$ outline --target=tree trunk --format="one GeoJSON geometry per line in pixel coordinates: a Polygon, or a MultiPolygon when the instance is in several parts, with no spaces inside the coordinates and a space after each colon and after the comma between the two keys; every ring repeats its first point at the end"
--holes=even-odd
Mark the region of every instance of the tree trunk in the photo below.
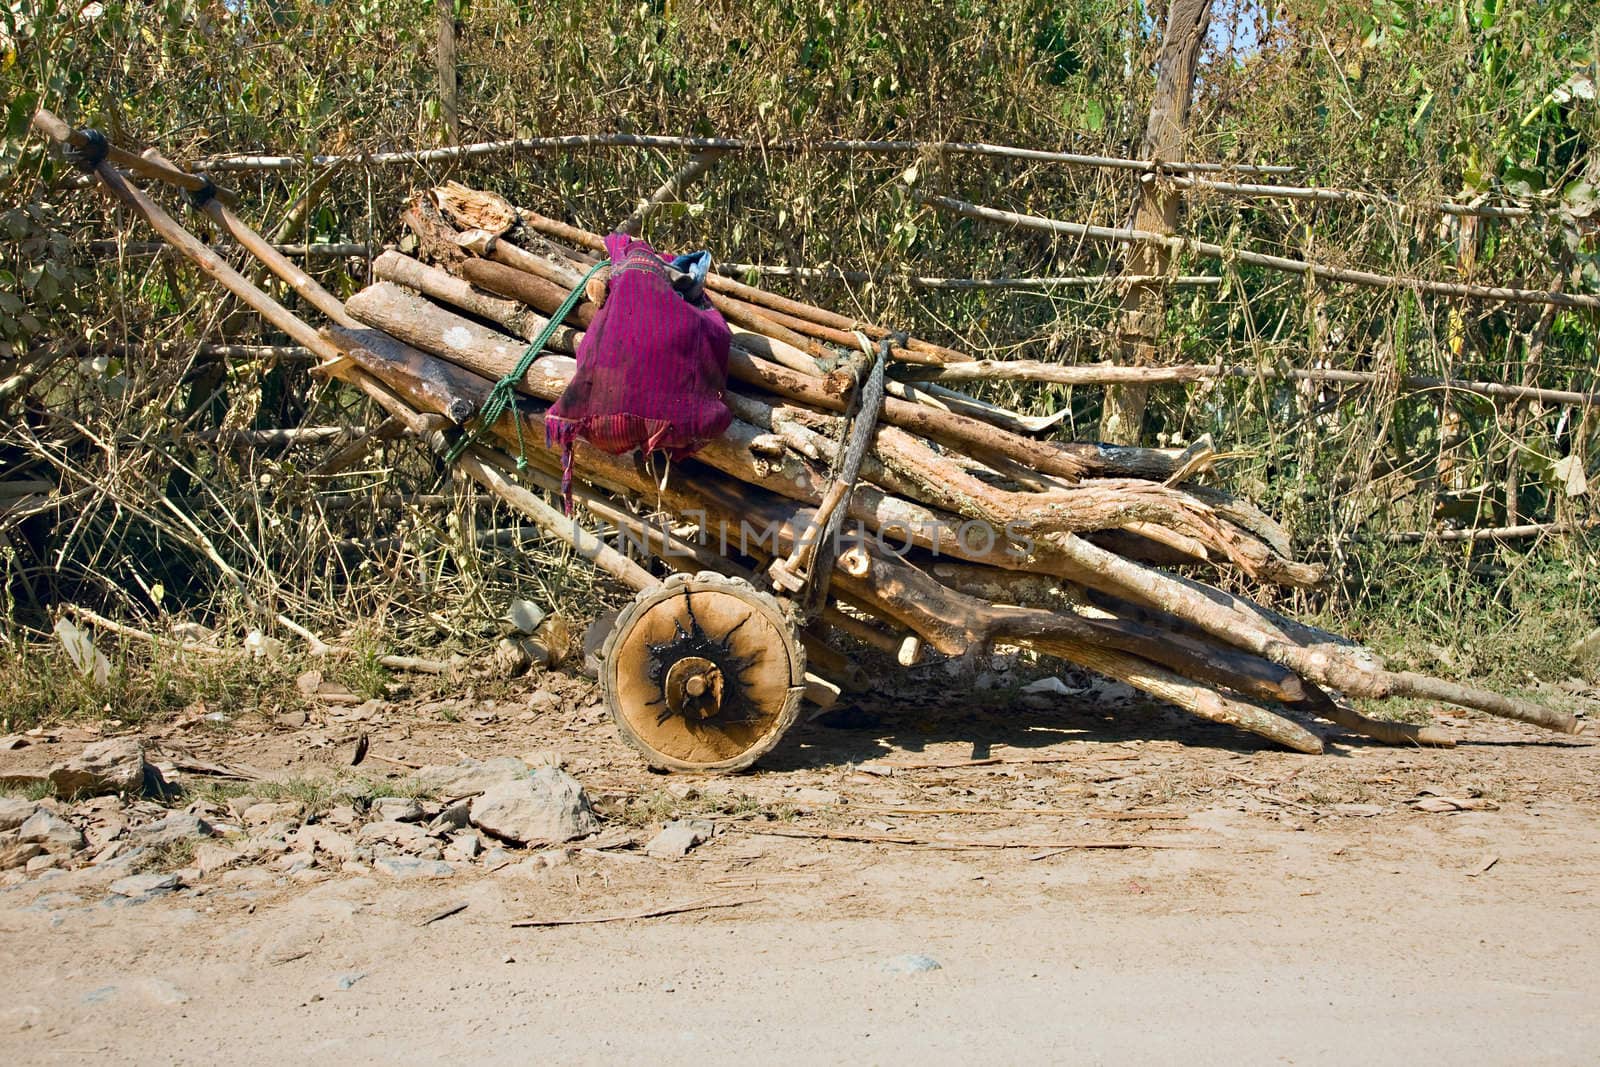
{"type": "MultiPolygon", "coordinates": [[[[1157,85],[1147,125],[1142,154],[1150,160],[1176,160],[1180,155],[1191,100],[1198,55],[1210,21],[1211,0],[1172,0],[1167,12],[1162,48],[1157,65],[1157,85]]],[[[1124,273],[1158,280],[1131,283],[1124,293],[1118,325],[1119,363],[1135,367],[1154,364],[1165,301],[1165,280],[1172,252],[1166,246],[1148,244],[1129,247],[1124,273]]],[[[1139,383],[1108,388],[1105,393],[1100,438],[1112,444],[1139,444],[1150,387],[1139,383]]],[[[1148,173],[1140,179],[1131,228],[1171,235],[1175,230],[1180,204],[1180,193],[1148,173]]]]}

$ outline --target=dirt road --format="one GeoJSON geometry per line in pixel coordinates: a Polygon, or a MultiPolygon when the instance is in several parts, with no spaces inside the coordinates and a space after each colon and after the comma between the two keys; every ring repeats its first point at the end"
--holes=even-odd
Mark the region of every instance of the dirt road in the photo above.
{"type": "MultiPolygon", "coordinates": [[[[662,778],[642,770],[576,684],[555,704],[503,702],[492,722],[449,721],[432,708],[392,706],[371,724],[374,751],[411,762],[555,750],[617,826],[646,841],[667,816],[710,817],[719,834],[679,860],[654,859],[632,849],[549,851],[549,866],[472,867],[433,881],[396,881],[376,871],[303,872],[293,879],[262,867],[236,869],[136,905],[106,892],[107,874],[92,867],[33,878],[0,894],[0,1061],[693,1063],[766,1062],[1593,1063],[1600,1059],[1600,761],[1595,744],[1481,719],[1461,720],[1462,746],[1433,752],[1348,744],[1321,758],[1270,751],[1230,732],[1149,710],[1110,718],[1094,705],[867,714],[849,730],[806,725],[758,773],[720,782],[662,778]],[[513,929],[514,919],[589,918],[706,902],[723,906],[652,919],[513,929]],[[420,921],[459,902],[467,908],[424,927],[420,921]]],[[[305,729],[222,733],[192,746],[284,776],[336,773],[348,727],[315,718],[305,729]]]]}

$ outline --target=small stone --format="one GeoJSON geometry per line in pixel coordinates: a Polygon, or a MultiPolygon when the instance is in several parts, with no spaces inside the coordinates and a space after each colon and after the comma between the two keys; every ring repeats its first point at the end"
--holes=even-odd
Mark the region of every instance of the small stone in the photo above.
{"type": "Polygon", "coordinates": [[[60,865],[60,857],[48,854],[34,856],[26,862],[25,869],[30,876],[60,865]]]}
{"type": "Polygon", "coordinates": [[[449,843],[444,852],[444,858],[461,861],[470,861],[478,855],[482,848],[481,839],[478,834],[468,831],[451,835],[449,843]]]}
{"type": "Polygon", "coordinates": [[[886,961],[883,965],[883,969],[891,973],[906,974],[925,973],[942,969],[942,965],[936,960],[928,956],[919,954],[905,954],[886,961]]]}
{"type": "Polygon", "coordinates": [[[87,745],[78,757],[52,768],[49,774],[50,789],[56,796],[67,798],[113,793],[160,796],[165,794],[165,782],[160,772],[146,761],[142,739],[135,738],[116,738],[87,745]]]}
{"type": "Polygon", "coordinates": [[[796,791],[792,798],[795,806],[805,809],[810,809],[838,806],[844,803],[842,795],[835,791],[815,788],[801,788],[796,791]]]}
{"type": "Polygon", "coordinates": [[[301,710],[278,713],[274,720],[277,726],[288,728],[297,728],[305,726],[308,720],[307,713],[301,710]]]}
{"type": "Polygon", "coordinates": [[[36,842],[24,842],[10,845],[0,850],[0,871],[10,870],[24,866],[32,860],[45,852],[44,846],[36,842]]]}
{"type": "Polygon", "coordinates": [[[385,856],[377,859],[373,865],[374,869],[391,877],[399,879],[433,879],[449,877],[455,873],[450,864],[441,861],[402,856],[385,856]]]}
{"type": "Polygon", "coordinates": [[[308,824],[300,828],[296,833],[296,842],[302,848],[307,848],[324,853],[336,860],[343,861],[351,858],[356,848],[356,843],[350,836],[330,827],[318,824],[308,824]]]}
{"type": "Polygon", "coordinates": [[[173,983],[164,979],[148,979],[142,983],[144,992],[157,1004],[166,1007],[178,1007],[190,1001],[190,995],[173,983]]]}
{"type": "Polygon", "coordinates": [[[428,840],[426,831],[415,824],[389,821],[372,822],[363,827],[357,836],[357,842],[361,844],[370,844],[376,842],[385,842],[404,849],[418,849],[424,847],[428,840]]]}
{"type": "Polygon", "coordinates": [[[682,819],[668,822],[663,828],[645,847],[646,855],[663,859],[683,857],[691,849],[708,840],[713,836],[715,829],[713,822],[702,819],[682,819]]]}
{"type": "Polygon", "coordinates": [[[517,779],[494,786],[472,800],[469,817],[474,825],[499,838],[522,844],[558,844],[595,833],[599,823],[579,782],[564,772],[552,767],[541,767],[517,779]]]}
{"type": "Polygon", "coordinates": [[[113,818],[91,825],[84,831],[89,849],[99,850],[114,841],[123,837],[127,830],[127,825],[121,818],[113,818]]]}
{"type": "Polygon", "coordinates": [[[244,868],[224,871],[220,879],[225,885],[246,886],[258,886],[270,883],[274,881],[273,875],[266,871],[256,868],[244,868]]]}
{"type": "Polygon", "coordinates": [[[208,842],[197,846],[194,855],[194,861],[201,877],[206,877],[215,872],[225,870],[241,858],[240,852],[227,846],[208,842]]]}
{"type": "Polygon", "coordinates": [[[516,859],[515,855],[506,849],[499,847],[493,847],[483,853],[481,861],[483,866],[491,872],[512,864],[516,859]]]}
{"type": "Polygon", "coordinates": [[[444,807],[430,823],[428,829],[430,833],[437,833],[444,830],[466,828],[470,823],[471,798],[466,798],[444,807]]]}
{"type": "Polygon", "coordinates": [[[537,878],[542,876],[549,869],[541,857],[530,857],[517,862],[510,863],[493,870],[498,876],[508,877],[537,878]]]}
{"type": "Polygon", "coordinates": [[[0,798],[0,832],[14,830],[20,826],[40,807],[36,802],[10,798],[0,798]]]}
{"type": "Polygon", "coordinates": [[[364,978],[366,977],[365,973],[357,972],[339,977],[336,982],[336,988],[341,991],[347,991],[364,978]]]}
{"type": "Polygon", "coordinates": [[[415,822],[423,818],[423,808],[416,798],[387,796],[376,798],[372,804],[372,811],[377,818],[388,821],[415,822]]]}
{"type": "Polygon", "coordinates": [[[154,846],[171,844],[191,839],[211,837],[214,833],[212,826],[197,815],[182,813],[173,813],[160,821],[137,830],[137,836],[142,844],[154,846]]]}
{"type": "Polygon", "coordinates": [[[41,808],[21,824],[18,830],[19,840],[23,842],[38,842],[51,851],[65,850],[74,851],[86,847],[87,842],[83,834],[69,822],[52,812],[41,808]]]}
{"type": "Polygon", "coordinates": [[[337,805],[329,810],[321,817],[320,821],[325,824],[338,827],[348,827],[353,825],[359,820],[352,806],[346,805],[337,805]]]}
{"type": "Polygon", "coordinates": [[[134,875],[119,879],[110,883],[109,890],[114,894],[132,898],[147,897],[151,895],[176,889],[180,884],[180,879],[177,873],[153,873],[134,875]]]}
{"type": "Polygon", "coordinates": [[[284,802],[258,802],[242,810],[239,815],[246,825],[255,826],[263,826],[282,821],[298,822],[305,811],[304,805],[298,802],[288,801],[284,802]]]}

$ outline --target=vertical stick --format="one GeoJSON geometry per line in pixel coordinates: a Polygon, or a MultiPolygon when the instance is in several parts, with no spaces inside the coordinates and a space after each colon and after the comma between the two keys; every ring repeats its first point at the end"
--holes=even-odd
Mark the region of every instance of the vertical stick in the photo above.
{"type": "Polygon", "coordinates": [[[440,99],[440,108],[445,144],[457,145],[461,142],[458,110],[457,23],[454,0],[435,0],[438,17],[437,46],[437,63],[440,99]]]}
{"type": "MultiPolygon", "coordinates": [[[[1211,0],[1171,0],[1158,65],[1155,95],[1148,118],[1142,155],[1155,161],[1179,158],[1192,94],[1198,55],[1211,16],[1211,0]]],[[[1126,365],[1152,365],[1165,304],[1165,279],[1172,253],[1168,245],[1151,243],[1129,247],[1124,273],[1154,279],[1130,284],[1123,295],[1118,325],[1119,363],[1126,365]]],[[[1103,442],[1128,445],[1139,444],[1149,386],[1131,385],[1109,388],[1105,393],[1100,435],[1103,442]]],[[[1164,234],[1174,233],[1181,199],[1179,192],[1150,172],[1141,175],[1131,228],[1164,234]]]]}

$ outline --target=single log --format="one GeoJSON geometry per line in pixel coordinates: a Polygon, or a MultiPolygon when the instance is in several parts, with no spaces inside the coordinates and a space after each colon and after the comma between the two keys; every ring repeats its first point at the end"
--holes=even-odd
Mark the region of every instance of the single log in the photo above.
{"type": "MultiPolygon", "coordinates": [[[[344,325],[352,324],[337,297],[330,293],[275,246],[238,218],[223,199],[211,194],[198,201],[198,209],[212,219],[217,226],[228,233],[262,265],[288,284],[292,290],[325,315],[344,325]]],[[[153,148],[143,153],[143,157],[174,175],[182,175],[181,171],[153,148]]],[[[206,179],[198,175],[191,178],[200,185],[199,192],[204,193],[206,179]]],[[[263,277],[258,270],[256,279],[263,277]]]]}
{"type": "MultiPolygon", "coordinates": [[[[476,290],[462,278],[391,250],[384,253],[374,261],[372,268],[375,277],[405,286],[478,317],[498,323],[526,341],[535,340],[548,324],[548,319],[532,312],[517,302],[488,296],[476,290]]],[[[563,324],[545,341],[548,349],[569,354],[575,352],[583,334],[563,324]]]]}
{"type": "MultiPolygon", "coordinates": [[[[537,275],[489,259],[469,258],[460,265],[460,274],[475,286],[517,301],[552,315],[560,306],[570,291],[537,275]]],[[[594,305],[585,301],[572,310],[565,321],[569,325],[586,330],[591,324],[595,310],[594,305]]]]}
{"type": "Polygon", "coordinates": [[[1270,710],[1235,696],[1225,695],[1130,655],[1098,647],[1057,641],[1032,643],[1032,647],[1055,654],[1164,700],[1209,720],[1242,728],[1302,753],[1319,754],[1325,750],[1322,740],[1302,726],[1270,710]]]}
{"type": "Polygon", "coordinates": [[[1354,732],[1390,745],[1411,745],[1437,747],[1455,747],[1456,741],[1449,732],[1433,726],[1422,726],[1369,718],[1340,698],[1314,685],[1307,685],[1307,695],[1300,704],[1305,710],[1354,732]]]}
{"type": "MultiPolygon", "coordinates": [[[[1028,360],[975,360],[926,368],[897,368],[900,377],[939,382],[1026,381],[1085,386],[1136,383],[1148,385],[1182,383],[1221,379],[1270,379],[1385,386],[1396,379],[1380,372],[1326,368],[1231,366],[1193,364],[1157,367],[1136,367],[1101,364],[1064,365],[1028,360]]],[[[1557,405],[1600,406],[1600,393],[1551,389],[1532,386],[1420,375],[1401,375],[1397,383],[1403,390],[1453,392],[1506,400],[1528,400],[1557,405]]]]}
{"type": "Polygon", "coordinates": [[[457,461],[458,465],[475,480],[530,519],[549,535],[566,543],[580,556],[635,590],[641,590],[656,585],[656,579],[645,569],[545,502],[536,495],[512,480],[509,461],[502,454],[474,444],[457,461]]]}

